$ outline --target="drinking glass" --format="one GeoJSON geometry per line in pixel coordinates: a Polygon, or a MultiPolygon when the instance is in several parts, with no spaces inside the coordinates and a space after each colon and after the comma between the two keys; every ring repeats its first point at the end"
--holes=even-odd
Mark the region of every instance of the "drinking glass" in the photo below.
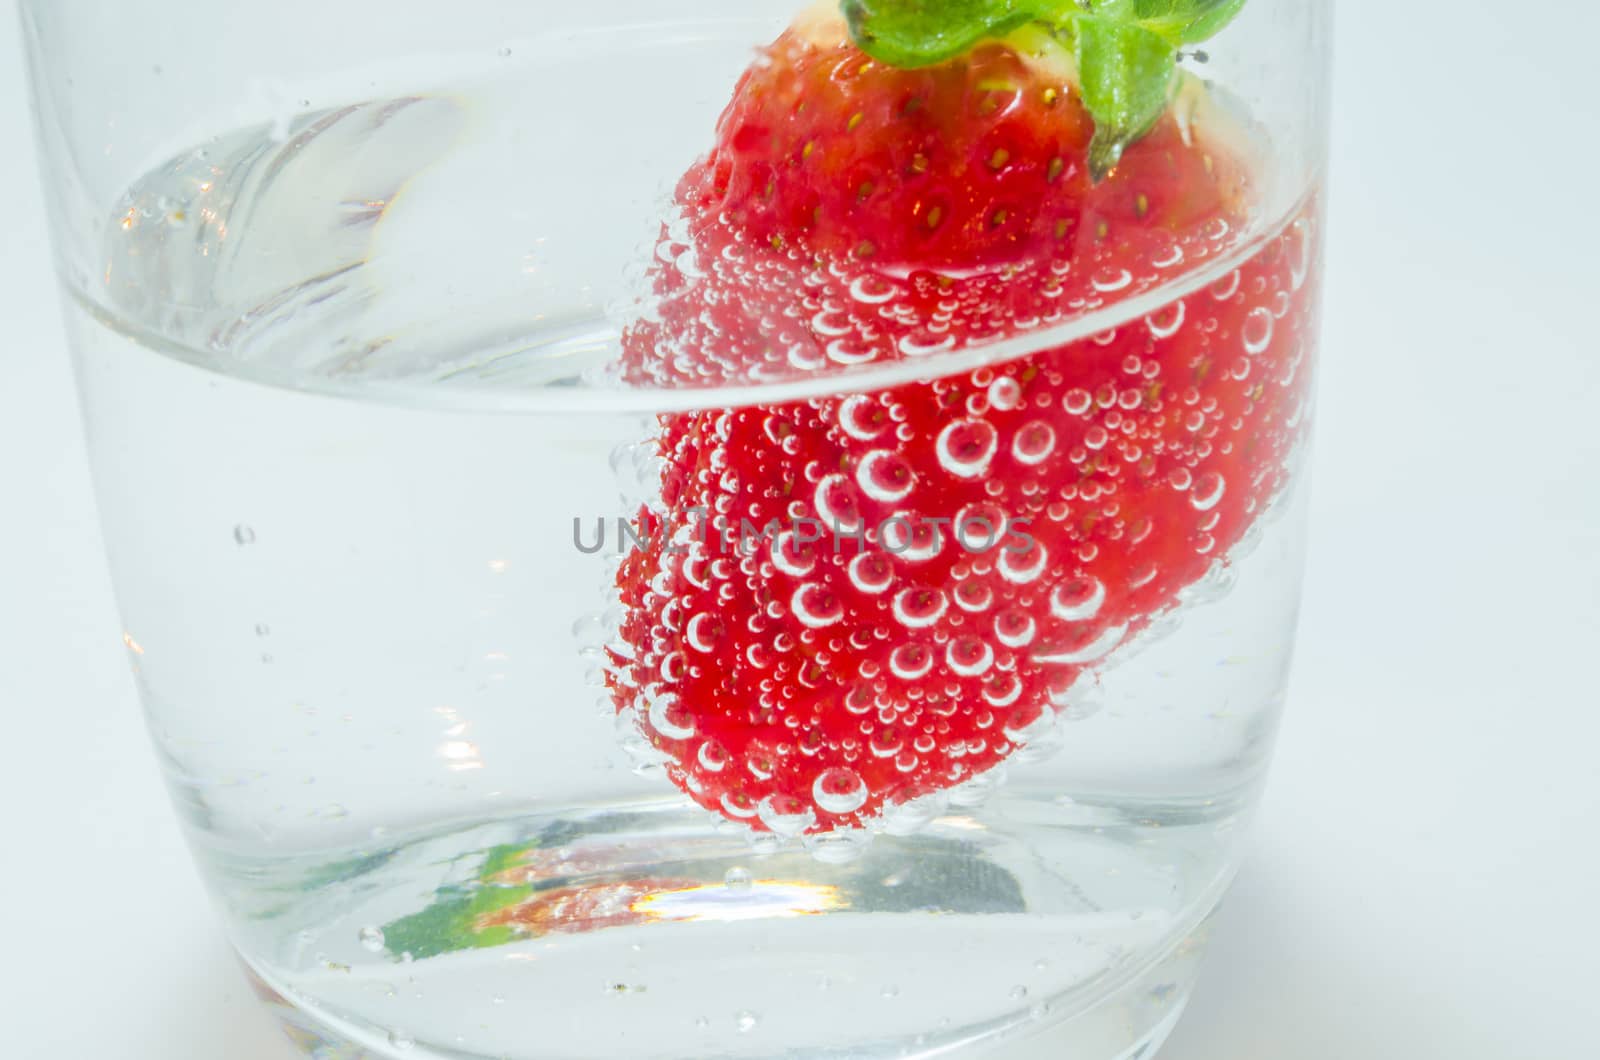
{"type": "Polygon", "coordinates": [[[174,804],[227,932],[296,1044],[317,1058],[1072,1056],[1095,1060],[1149,1056],[1180,1016],[1267,769],[1290,661],[1303,548],[1325,153],[1327,5],[1311,0],[1253,0],[1211,41],[1182,46],[1157,119],[1121,153],[1085,146],[1112,110],[1087,113],[1092,9],[1070,4],[1083,38],[1021,33],[917,70],[857,51],[835,5],[782,0],[569,4],[472,0],[410,8],[359,0],[22,0],[54,250],[127,652],[174,804]]]}

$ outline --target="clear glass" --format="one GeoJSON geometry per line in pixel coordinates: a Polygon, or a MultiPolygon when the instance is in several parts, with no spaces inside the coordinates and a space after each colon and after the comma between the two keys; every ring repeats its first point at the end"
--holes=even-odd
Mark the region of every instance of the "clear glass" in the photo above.
{"type": "MultiPolygon", "coordinates": [[[[1326,4],[1259,0],[1183,68],[1172,111],[1104,182],[1047,172],[1035,197],[982,205],[995,229],[1062,199],[1045,182],[1078,181],[1053,256],[954,266],[795,245],[696,211],[690,193],[743,71],[798,18],[808,48],[834,48],[831,9],[778,0],[563,5],[466,0],[403,12],[375,3],[22,0],[48,206],[127,649],[176,806],[234,944],[296,1042],[314,1057],[1070,1056],[1087,1060],[1148,1057],[1180,1015],[1267,768],[1290,660],[1302,555],[1326,124],[1326,4]],[[1173,203],[1221,171],[1234,181],[1230,208],[1172,222],[1173,203]]],[[[996,53],[1012,82],[975,81],[974,114],[1020,106],[1040,68],[996,53]]],[[[916,157],[858,194],[900,193],[921,170],[916,157]]],[[[829,209],[847,172],[796,186],[829,209]]],[[[977,161],[1004,175],[1030,158],[988,147],[977,161]]],[[[796,110],[775,136],[815,121],[796,110]]]]}

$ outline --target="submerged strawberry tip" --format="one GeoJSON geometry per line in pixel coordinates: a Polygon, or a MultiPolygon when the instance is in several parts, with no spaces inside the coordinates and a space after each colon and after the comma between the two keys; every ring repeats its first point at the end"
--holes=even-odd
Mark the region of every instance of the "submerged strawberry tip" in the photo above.
{"type": "MultiPolygon", "coordinates": [[[[639,513],[644,545],[626,557],[615,581],[624,611],[608,672],[616,705],[666,763],[667,776],[700,805],[758,830],[798,836],[873,825],[887,814],[988,774],[1049,725],[1060,703],[1225,557],[1284,483],[1305,404],[1311,221],[1304,217],[1216,285],[1098,338],[1050,346],[1001,367],[865,393],[660,417],[660,500],[639,513]]],[[[1097,185],[1090,178],[1097,127],[1078,84],[1007,42],[981,36],[948,59],[914,68],[882,62],[843,37],[796,30],[783,35],[740,80],[711,151],[678,185],[679,221],[663,234],[651,280],[656,304],[625,333],[623,372],[631,382],[680,387],[742,382],[921,357],[1036,332],[1227,253],[1245,216],[1244,167],[1165,113],[1124,153],[1115,178],[1097,185]]],[[[1182,4],[1126,4],[1144,17],[1182,4]]]]}

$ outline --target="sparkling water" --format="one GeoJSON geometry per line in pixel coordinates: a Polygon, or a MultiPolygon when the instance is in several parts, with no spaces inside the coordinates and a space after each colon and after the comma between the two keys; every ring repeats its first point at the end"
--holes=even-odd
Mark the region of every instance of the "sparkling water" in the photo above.
{"type": "MultiPolygon", "coordinates": [[[[700,810],[631,744],[604,683],[616,540],[594,555],[574,546],[574,521],[612,527],[655,489],[649,441],[656,409],[742,405],[754,392],[651,393],[608,384],[622,310],[639,278],[616,275],[619,262],[649,262],[666,188],[630,192],[622,174],[632,146],[581,141],[609,157],[566,158],[572,128],[511,135],[520,100],[550,87],[515,81],[282,117],[179,153],[134,185],[108,221],[105,274],[71,278],[70,320],[127,645],[173,796],[240,950],[308,1049],[326,1057],[929,1056],[994,1048],[1001,1055],[1139,1056],[1169,1028],[1187,994],[1208,917],[1229,880],[1271,748],[1295,623],[1305,491],[1290,487],[1185,602],[1079,682],[1022,753],[923,812],[847,844],[783,842],[700,810]]],[[[673,68],[723,95],[740,58],[720,52],[673,68]]],[[[1170,328],[1174,287],[1117,308],[1170,328]]],[[[688,162],[706,135],[668,126],[652,131],[688,162]]],[[[1186,291],[1227,278],[1240,259],[1224,257],[1184,280],[1186,291]]],[[[577,76],[545,63],[537,78],[577,76]]]]}

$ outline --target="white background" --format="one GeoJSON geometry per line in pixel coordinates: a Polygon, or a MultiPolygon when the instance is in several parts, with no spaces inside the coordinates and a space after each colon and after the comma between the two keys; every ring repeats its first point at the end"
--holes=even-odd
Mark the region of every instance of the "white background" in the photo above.
{"type": "MultiPolygon", "coordinates": [[[[1221,917],[1207,978],[1162,1060],[1516,1060],[1600,1055],[1600,669],[1600,105],[1600,8],[1586,3],[1349,3],[1339,13],[1329,293],[1310,582],[1291,709],[1253,855],[1221,917]]],[[[0,990],[5,1056],[28,1060],[286,1060],[290,1053],[252,1001],[189,866],[142,730],[105,571],[47,254],[11,4],[0,15],[0,666],[0,990]]]]}

